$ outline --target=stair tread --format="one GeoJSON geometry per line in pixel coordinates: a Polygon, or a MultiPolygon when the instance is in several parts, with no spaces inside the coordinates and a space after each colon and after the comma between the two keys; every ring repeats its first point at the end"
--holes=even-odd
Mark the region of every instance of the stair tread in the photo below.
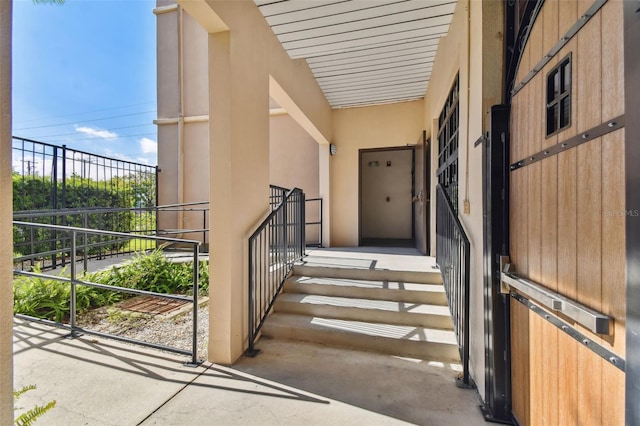
{"type": "Polygon", "coordinates": [[[378,337],[400,341],[405,340],[417,342],[430,343],[449,345],[457,345],[455,335],[453,331],[434,329],[423,327],[409,326],[336,319],[281,313],[275,313],[269,318],[268,325],[323,330],[339,333],[349,333],[374,337],[378,337]]]}
{"type": "Polygon", "coordinates": [[[359,280],[359,279],[366,280],[371,279],[375,280],[404,281],[420,283],[438,284],[442,283],[442,279],[441,272],[437,269],[433,268],[429,268],[422,270],[408,270],[377,268],[371,260],[362,265],[337,264],[332,262],[327,264],[307,261],[303,261],[295,264],[293,268],[294,274],[299,275],[305,275],[319,277],[348,278],[359,280]]]}
{"type": "Polygon", "coordinates": [[[438,305],[408,302],[402,302],[372,299],[329,296],[311,294],[289,293],[284,293],[278,297],[278,302],[310,304],[319,305],[328,305],[338,307],[361,309],[367,309],[387,311],[402,313],[438,315],[439,316],[450,317],[450,313],[447,305],[438,305]]]}
{"type": "Polygon", "coordinates": [[[432,284],[414,283],[391,281],[370,280],[360,279],[330,278],[326,277],[312,277],[300,275],[294,275],[287,280],[290,282],[304,284],[313,284],[364,288],[390,290],[401,290],[421,292],[425,292],[444,293],[444,288],[442,284],[432,284]]]}

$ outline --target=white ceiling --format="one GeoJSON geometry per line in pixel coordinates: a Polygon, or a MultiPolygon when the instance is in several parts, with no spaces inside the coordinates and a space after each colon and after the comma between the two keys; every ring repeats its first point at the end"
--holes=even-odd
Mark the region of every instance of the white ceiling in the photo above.
{"type": "Polygon", "coordinates": [[[254,0],[274,32],[291,58],[305,58],[331,106],[337,108],[414,100],[424,97],[440,37],[446,35],[456,5],[456,0],[254,0]]]}

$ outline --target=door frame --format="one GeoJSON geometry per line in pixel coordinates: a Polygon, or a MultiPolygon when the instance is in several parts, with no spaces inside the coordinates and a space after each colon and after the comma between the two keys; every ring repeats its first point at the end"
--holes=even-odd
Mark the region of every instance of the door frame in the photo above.
{"type": "MultiPolygon", "coordinates": [[[[358,246],[362,246],[362,176],[362,155],[371,152],[393,151],[411,150],[412,154],[411,171],[411,198],[415,196],[415,146],[406,145],[408,146],[373,148],[359,149],[358,158],[358,246]]],[[[412,228],[411,236],[413,247],[415,244],[415,216],[413,202],[411,205],[411,230],[412,228]]]]}
{"type": "Polygon", "coordinates": [[[485,394],[484,403],[481,407],[486,420],[494,422],[511,424],[513,420],[512,411],[511,382],[510,304],[509,296],[501,293],[500,273],[501,257],[509,254],[509,133],[510,105],[495,105],[490,108],[489,119],[489,132],[482,140],[483,226],[484,315],[485,371],[485,394]]]}

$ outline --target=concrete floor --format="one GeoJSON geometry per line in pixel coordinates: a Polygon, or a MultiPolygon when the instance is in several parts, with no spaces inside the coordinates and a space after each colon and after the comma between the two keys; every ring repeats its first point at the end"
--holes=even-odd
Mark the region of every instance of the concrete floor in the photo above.
{"type": "Polygon", "coordinates": [[[57,405],[37,422],[43,425],[300,425],[376,425],[399,424],[442,425],[474,425],[483,423],[475,391],[456,388],[454,381],[460,365],[447,365],[301,343],[261,340],[257,345],[261,352],[256,358],[242,358],[231,367],[205,363],[198,368],[183,367],[184,357],[103,339],[85,336],[74,340],[65,338],[65,331],[15,319],[14,338],[14,388],[34,383],[38,388],[28,392],[19,400],[19,407],[29,408],[56,399],[57,405]]]}
{"type": "MultiPolygon", "coordinates": [[[[89,336],[67,340],[65,331],[47,326],[15,319],[14,332],[14,388],[34,383],[38,388],[28,392],[19,400],[19,407],[29,408],[56,399],[57,405],[37,422],[43,425],[332,425],[374,425],[403,424],[467,426],[484,423],[476,391],[460,389],[455,386],[455,377],[462,368],[457,364],[445,364],[303,343],[278,341],[263,339],[256,344],[261,353],[256,358],[242,358],[232,367],[205,363],[196,368],[184,367],[185,357],[89,336]]],[[[323,266],[414,271],[434,271],[435,265],[433,258],[422,256],[414,249],[390,248],[312,249],[305,261],[323,266]]]]}

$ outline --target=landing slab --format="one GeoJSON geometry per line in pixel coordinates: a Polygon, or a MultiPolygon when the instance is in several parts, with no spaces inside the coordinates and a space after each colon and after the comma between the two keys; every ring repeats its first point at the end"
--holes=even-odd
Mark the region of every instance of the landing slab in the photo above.
{"type": "Polygon", "coordinates": [[[325,248],[309,250],[304,261],[309,266],[354,268],[361,269],[379,270],[425,272],[438,272],[435,258],[423,255],[414,248],[372,247],[341,247],[337,248],[325,248]]]}

